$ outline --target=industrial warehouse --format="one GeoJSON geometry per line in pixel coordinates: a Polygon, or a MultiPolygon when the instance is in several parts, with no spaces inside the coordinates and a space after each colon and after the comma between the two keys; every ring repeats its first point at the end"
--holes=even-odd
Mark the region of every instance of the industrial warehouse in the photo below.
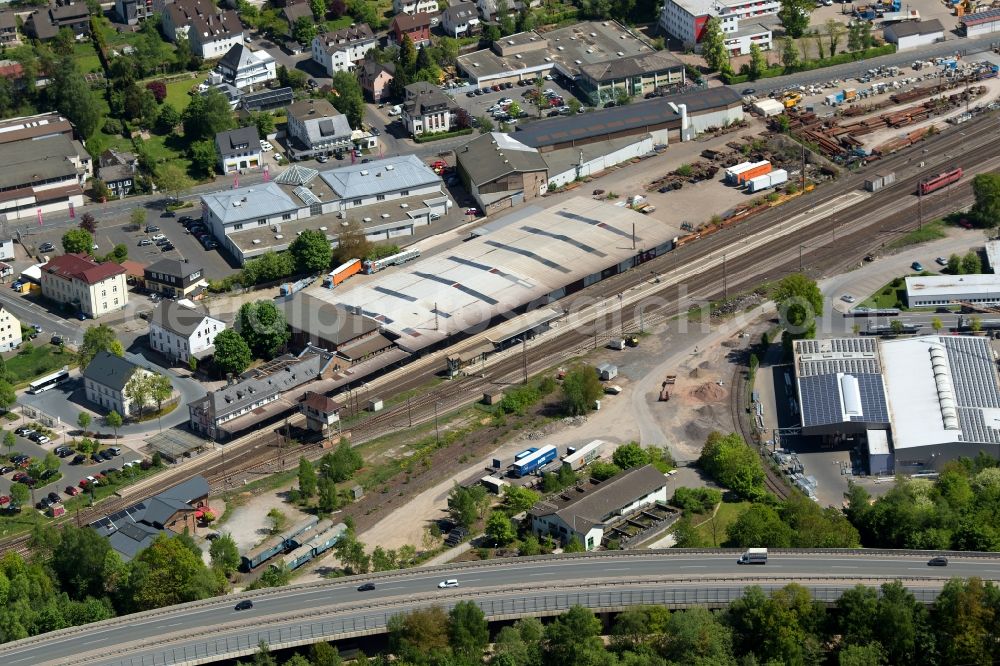
{"type": "MultiPolygon", "coordinates": [[[[381,323],[383,333],[395,339],[396,346],[415,353],[456,335],[481,330],[517,312],[543,309],[551,302],[671,250],[681,230],[625,208],[577,196],[554,208],[542,209],[531,206],[477,229],[474,238],[448,252],[430,257],[369,280],[356,279],[334,290],[318,288],[309,291],[314,297],[345,306],[349,310],[372,318],[381,323]]],[[[551,319],[561,315],[553,309],[551,319]]]]}
{"type": "Polygon", "coordinates": [[[869,472],[874,475],[940,470],[944,464],[960,457],[974,457],[982,451],[995,458],[1000,452],[1000,392],[993,354],[987,337],[933,335],[879,342],[876,338],[853,338],[795,341],[794,362],[802,436],[819,438],[828,443],[861,445],[867,452],[869,472]]]}

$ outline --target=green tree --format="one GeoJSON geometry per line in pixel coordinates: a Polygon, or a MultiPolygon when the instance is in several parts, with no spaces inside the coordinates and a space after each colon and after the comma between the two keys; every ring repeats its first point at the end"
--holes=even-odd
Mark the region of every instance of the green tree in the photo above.
{"type": "Polygon", "coordinates": [[[836,55],[839,42],[844,30],[843,24],[833,18],[827,20],[824,26],[826,32],[829,39],[829,53],[831,57],[836,55]]]}
{"type": "Polygon", "coordinates": [[[747,588],[742,598],[731,603],[726,618],[732,630],[737,654],[751,653],[759,663],[804,664],[819,663],[822,655],[818,636],[824,616],[822,606],[812,600],[808,590],[797,584],[791,584],[772,592],[770,599],[756,586],[747,588]]]}
{"type": "Polygon", "coordinates": [[[586,551],[584,546],[577,537],[576,535],[572,535],[569,539],[563,549],[564,553],[581,553],[586,551]]]}
{"type": "Polygon", "coordinates": [[[859,645],[855,644],[847,645],[841,649],[837,656],[838,660],[838,666],[882,666],[888,663],[884,649],[878,643],[868,643],[870,644],[859,645]]]}
{"type": "Polygon", "coordinates": [[[129,604],[132,610],[141,611],[207,598],[217,593],[220,587],[218,580],[201,558],[188,549],[179,538],[169,538],[161,534],[150,546],[138,553],[131,563],[127,589],[129,604]]]}
{"type": "Polygon", "coordinates": [[[214,340],[215,349],[213,359],[216,366],[221,373],[230,373],[237,375],[243,372],[249,366],[252,359],[250,348],[238,332],[232,329],[226,329],[218,334],[214,340]]]}
{"type": "Polygon", "coordinates": [[[10,486],[9,492],[12,499],[12,503],[19,506],[25,505],[30,499],[30,492],[26,485],[19,483],[12,483],[10,486]]]}
{"type": "Polygon", "coordinates": [[[767,61],[766,57],[758,44],[751,42],[750,52],[749,75],[752,81],[759,78],[767,71],[767,61]]]}
{"type": "Polygon", "coordinates": [[[314,19],[318,22],[322,21],[325,18],[327,10],[326,2],[323,0],[310,0],[310,6],[314,19]]]}
{"type": "Polygon", "coordinates": [[[336,647],[326,642],[318,642],[311,645],[310,650],[310,661],[313,666],[342,666],[342,660],[336,647]]]}
{"type": "Polygon", "coordinates": [[[901,320],[895,319],[890,322],[890,328],[893,335],[897,336],[901,335],[904,331],[904,324],[901,320]]]}
{"type": "Polygon", "coordinates": [[[364,99],[362,90],[356,76],[351,72],[336,72],[332,78],[331,102],[336,109],[346,116],[351,127],[355,129],[360,128],[364,112],[364,99]]]}
{"type": "Polygon", "coordinates": [[[477,118],[479,131],[484,134],[488,133],[493,131],[494,127],[493,119],[489,115],[483,114],[477,118]]]}
{"type": "Polygon", "coordinates": [[[931,326],[936,335],[943,327],[943,323],[940,317],[934,316],[931,321],[931,326]]]}
{"type": "Polygon", "coordinates": [[[991,228],[1000,225],[1000,173],[981,173],[974,177],[972,183],[974,198],[974,203],[970,212],[980,226],[991,228]]]}
{"type": "Polygon", "coordinates": [[[865,44],[863,39],[860,21],[851,21],[848,26],[847,49],[852,52],[861,50],[865,48],[865,44]]]}
{"type": "Polygon", "coordinates": [[[298,269],[302,271],[312,273],[326,269],[330,266],[333,250],[330,242],[324,232],[317,230],[306,230],[299,234],[289,247],[290,252],[298,269]]]}
{"type": "Polygon", "coordinates": [[[790,527],[782,521],[777,512],[771,507],[761,504],[755,504],[742,512],[736,520],[727,527],[727,547],[770,547],[775,548],[790,547],[792,542],[792,532],[790,527]]]}
{"type": "Polygon", "coordinates": [[[782,40],[782,50],[781,55],[782,63],[786,69],[791,69],[797,66],[799,62],[799,51],[794,41],[787,37],[782,40]]]}
{"type": "Polygon", "coordinates": [[[540,495],[536,492],[528,488],[520,486],[509,485],[504,487],[502,505],[508,516],[513,516],[528,510],[540,499],[540,495]]]}
{"type": "Polygon", "coordinates": [[[597,481],[603,481],[613,477],[621,473],[622,469],[614,464],[598,460],[590,464],[588,468],[591,478],[597,481]]]}
{"type": "Polygon", "coordinates": [[[182,122],[182,116],[172,104],[166,102],[160,107],[157,115],[156,130],[161,134],[169,134],[182,122]]]}
{"type": "Polygon", "coordinates": [[[394,570],[399,568],[396,551],[392,549],[384,549],[381,545],[377,545],[371,555],[371,564],[374,571],[378,572],[394,570]]]}
{"type": "Polygon", "coordinates": [[[570,610],[558,617],[544,629],[545,641],[544,645],[545,655],[545,663],[549,666],[581,666],[601,663],[604,647],[601,638],[601,624],[590,609],[580,606],[573,606],[570,610]]]}
{"type": "MultiPolygon", "coordinates": [[[[115,554],[107,540],[88,527],[78,527],[68,523],[61,531],[58,546],[52,549],[49,562],[53,572],[60,583],[60,587],[76,600],[82,600],[88,597],[99,598],[105,596],[105,582],[103,578],[106,560],[115,554]]],[[[23,484],[12,484],[12,488],[23,484]]]]}
{"type": "Polygon", "coordinates": [[[0,409],[5,410],[9,410],[15,403],[17,399],[15,389],[7,379],[0,378],[0,409]]]}
{"type": "Polygon", "coordinates": [[[122,426],[123,420],[122,416],[117,411],[113,410],[105,416],[105,424],[113,429],[117,446],[118,433],[118,429],[122,426]]]}
{"type": "Polygon", "coordinates": [[[287,515],[279,509],[275,507],[268,511],[267,516],[271,526],[270,528],[271,534],[278,534],[284,529],[288,521],[287,515]]]}
{"type": "Polygon", "coordinates": [[[725,38],[718,18],[713,16],[708,19],[704,26],[702,40],[702,56],[709,71],[720,71],[729,65],[729,53],[725,43],[725,38]]]}
{"type": "Polygon", "coordinates": [[[843,592],[836,605],[837,612],[833,617],[844,644],[858,646],[870,644],[874,639],[874,629],[873,620],[876,616],[878,601],[878,594],[876,590],[860,584],[843,592]]]}
{"type": "Polygon", "coordinates": [[[342,438],[336,449],[332,452],[324,455],[320,462],[320,472],[322,476],[336,482],[342,482],[351,478],[353,474],[363,466],[363,459],[359,452],[351,446],[347,438],[342,438]]]}
{"type": "Polygon", "coordinates": [[[77,132],[85,139],[90,139],[103,124],[102,108],[100,101],[91,89],[71,56],[67,55],[57,62],[52,80],[51,89],[55,108],[72,122],[77,132]]]}
{"type": "Polygon", "coordinates": [[[759,498],[763,495],[764,471],[759,456],[736,434],[723,435],[714,431],[709,435],[698,461],[699,466],[723,486],[731,489],[742,497],[749,499],[759,498]]]}
{"type": "Polygon", "coordinates": [[[154,176],[154,180],[158,188],[166,194],[175,200],[179,200],[183,193],[193,185],[193,182],[181,168],[175,164],[171,163],[158,165],[154,176]]]}
{"type": "Polygon", "coordinates": [[[412,76],[416,69],[416,64],[417,56],[416,49],[409,35],[404,35],[399,47],[397,57],[397,67],[402,69],[405,74],[412,76]]]}
{"type": "Polygon", "coordinates": [[[138,409],[139,416],[141,416],[146,405],[149,401],[151,396],[151,384],[149,376],[144,373],[136,372],[127,383],[123,392],[125,396],[132,402],[132,409],[138,409]]]}
{"type": "Polygon", "coordinates": [[[265,359],[272,359],[288,341],[290,334],[284,314],[271,300],[246,303],[239,308],[236,320],[236,329],[248,345],[255,356],[265,359]]]}
{"type": "Polygon", "coordinates": [[[228,575],[236,571],[240,561],[240,556],[236,542],[230,534],[224,533],[215,538],[211,543],[209,550],[213,567],[221,570],[224,574],[228,575]]]}
{"type": "Polygon", "coordinates": [[[629,469],[646,465],[652,461],[649,452],[636,442],[633,441],[616,448],[612,456],[612,459],[615,465],[622,469],[629,469]]]}
{"type": "Polygon", "coordinates": [[[82,343],[78,348],[77,361],[81,368],[85,368],[99,352],[104,351],[120,356],[125,352],[117,338],[115,331],[105,324],[90,326],[85,331],[82,343]]]}
{"type": "Polygon", "coordinates": [[[163,402],[169,399],[173,394],[173,387],[169,377],[159,373],[153,373],[149,378],[149,396],[152,401],[156,403],[158,415],[163,410],[163,402]]]}
{"type": "Polygon", "coordinates": [[[5,448],[6,446],[9,456],[16,444],[16,437],[13,431],[9,431],[4,431],[4,437],[3,437],[5,448]]]}
{"type": "Polygon", "coordinates": [[[781,0],[781,6],[778,13],[778,18],[787,36],[796,39],[802,37],[809,25],[812,3],[807,0],[781,0]]]}
{"type": "MultiPolygon", "coordinates": [[[[717,615],[705,608],[696,607],[682,611],[670,613],[665,619],[663,634],[666,638],[666,649],[664,656],[673,663],[710,664],[721,666],[735,663],[732,651],[732,631],[720,621],[717,615]]],[[[658,628],[654,624],[651,628],[655,631],[658,628]]]]}
{"type": "Polygon", "coordinates": [[[323,513],[330,513],[339,508],[340,504],[336,484],[329,478],[324,476],[318,478],[317,485],[318,494],[317,501],[317,510],[323,513]]]}
{"type": "Polygon", "coordinates": [[[206,177],[213,175],[215,172],[218,159],[218,155],[213,141],[207,139],[192,143],[190,149],[190,158],[194,169],[199,173],[206,177]]]}
{"type": "Polygon", "coordinates": [[[982,328],[982,321],[980,317],[973,315],[970,319],[969,327],[972,332],[976,333],[981,332],[982,328]]]}
{"type": "Polygon", "coordinates": [[[447,656],[449,645],[449,619],[442,608],[435,606],[394,616],[390,620],[388,626],[390,645],[394,654],[404,663],[427,664],[447,656]]]}
{"type": "Polygon", "coordinates": [[[304,16],[299,16],[293,25],[292,30],[292,35],[293,39],[301,44],[311,44],[318,32],[316,24],[312,18],[304,16]]]}
{"type": "Polygon", "coordinates": [[[354,259],[362,259],[371,251],[372,245],[367,239],[364,227],[360,221],[352,218],[347,221],[347,225],[340,233],[337,238],[337,247],[333,253],[333,259],[338,265],[354,259]]]}
{"type": "Polygon", "coordinates": [[[962,257],[962,269],[964,274],[982,274],[982,265],[978,252],[971,250],[962,257]]]}
{"type": "Polygon", "coordinates": [[[369,569],[371,561],[369,556],[365,551],[364,544],[358,540],[353,530],[348,530],[341,538],[335,546],[335,553],[339,560],[354,574],[365,574],[369,569]]]}
{"type": "Polygon", "coordinates": [[[564,412],[572,416],[584,414],[591,409],[594,403],[603,393],[603,387],[596,373],[596,369],[592,366],[581,364],[572,368],[564,375],[563,384],[563,398],[562,402],[564,412]]]}
{"type": "Polygon", "coordinates": [[[530,534],[522,540],[521,546],[519,549],[519,555],[525,557],[538,555],[542,552],[537,536],[530,534]]]}
{"type": "Polygon", "coordinates": [[[455,484],[449,494],[448,501],[448,507],[449,513],[456,524],[467,528],[473,525],[483,515],[485,505],[488,505],[488,499],[485,488],[479,485],[469,487],[465,487],[455,484]]]}
{"type": "Polygon", "coordinates": [[[213,88],[201,95],[194,95],[184,112],[183,119],[185,138],[191,141],[204,140],[213,140],[218,133],[236,127],[236,120],[228,99],[217,90],[213,88]]]}
{"type": "Polygon", "coordinates": [[[303,498],[307,499],[313,496],[317,489],[317,476],[314,468],[310,461],[304,457],[300,457],[298,472],[298,478],[299,492],[303,498]]]}
{"type": "Polygon", "coordinates": [[[82,229],[71,229],[63,234],[61,241],[65,253],[70,254],[91,254],[93,243],[93,238],[91,234],[82,229]]]}
{"type": "Polygon", "coordinates": [[[955,275],[962,274],[963,272],[962,258],[956,253],[952,253],[948,260],[947,267],[948,273],[955,275]]]}
{"type": "Polygon", "coordinates": [[[504,546],[512,542],[516,539],[517,534],[511,519],[504,513],[500,511],[494,511],[489,516],[486,523],[485,534],[492,542],[497,547],[504,546]]]}
{"type": "Polygon", "coordinates": [[[263,139],[275,131],[276,127],[275,120],[275,116],[269,111],[251,111],[248,115],[246,125],[256,127],[260,138],[263,139]]]}
{"type": "Polygon", "coordinates": [[[460,601],[450,611],[448,617],[448,629],[449,643],[454,652],[461,657],[476,663],[481,663],[483,653],[489,641],[489,632],[483,611],[473,601],[460,601]]]}

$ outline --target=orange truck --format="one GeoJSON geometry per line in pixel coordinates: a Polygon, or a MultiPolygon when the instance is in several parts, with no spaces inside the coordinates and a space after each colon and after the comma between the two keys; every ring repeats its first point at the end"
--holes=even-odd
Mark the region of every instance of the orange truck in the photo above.
{"type": "Polygon", "coordinates": [[[324,286],[328,288],[333,288],[337,286],[353,275],[360,272],[362,267],[362,263],[360,259],[352,259],[336,268],[327,275],[324,280],[324,286]]]}
{"type": "Polygon", "coordinates": [[[772,165],[769,161],[765,160],[764,161],[756,162],[748,168],[737,175],[738,185],[744,185],[748,181],[753,178],[770,173],[772,169],[772,165]]]}

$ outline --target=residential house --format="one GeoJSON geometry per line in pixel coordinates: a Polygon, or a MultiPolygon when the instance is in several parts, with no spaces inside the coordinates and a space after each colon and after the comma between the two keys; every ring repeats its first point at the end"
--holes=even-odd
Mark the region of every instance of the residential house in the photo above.
{"type": "Polygon", "coordinates": [[[222,331],[226,329],[225,323],[196,308],[191,308],[175,301],[165,300],[150,315],[148,340],[151,348],[163,354],[175,362],[187,364],[191,358],[202,359],[214,353],[214,338],[222,331]]]}
{"type": "Polygon", "coordinates": [[[262,85],[277,78],[275,60],[270,54],[263,50],[252,50],[242,42],[233,45],[217,64],[216,70],[224,82],[239,90],[254,88],[262,85]]]}
{"type": "Polygon", "coordinates": [[[422,12],[412,14],[398,14],[392,18],[389,28],[389,38],[396,44],[401,44],[405,35],[409,36],[414,46],[421,47],[430,43],[431,18],[429,14],[422,12]]]}
{"type": "Polygon", "coordinates": [[[134,153],[112,149],[107,149],[98,157],[98,176],[106,185],[114,197],[122,198],[131,193],[134,186],[134,180],[137,167],[137,159],[134,153]]]}
{"type": "Polygon", "coordinates": [[[74,36],[81,39],[90,35],[90,13],[85,2],[60,5],[52,5],[47,8],[39,9],[32,12],[25,21],[24,26],[25,32],[30,36],[42,41],[54,38],[62,28],[68,28],[74,36]]]}
{"type": "Polygon", "coordinates": [[[190,427],[195,432],[216,440],[222,440],[252,428],[259,428],[295,407],[301,388],[313,382],[332,378],[336,366],[333,353],[308,345],[298,356],[287,354],[278,357],[264,365],[246,372],[226,385],[189,404],[190,427]]]}
{"type": "Polygon", "coordinates": [[[0,304],[0,352],[7,352],[19,347],[22,341],[21,325],[19,319],[11,313],[9,309],[0,304]]]}
{"type": "Polygon", "coordinates": [[[255,125],[221,132],[216,135],[215,143],[219,157],[219,167],[223,175],[247,169],[256,169],[262,165],[262,153],[259,134],[255,125]]]}
{"type": "Polygon", "coordinates": [[[92,359],[83,372],[86,399],[108,412],[114,411],[126,417],[138,412],[142,405],[138,405],[127,393],[126,388],[131,380],[135,377],[141,378],[152,374],[150,371],[124,357],[120,357],[108,351],[101,351],[92,359]]]}
{"type": "Polygon", "coordinates": [[[352,131],[346,117],[334,108],[328,100],[322,98],[316,99],[310,98],[293,103],[286,109],[287,119],[287,133],[290,156],[294,159],[306,159],[323,155],[329,155],[349,149],[352,145],[351,139],[352,131]]]}
{"type": "Polygon", "coordinates": [[[330,76],[339,71],[351,71],[363,60],[366,53],[378,45],[378,41],[368,24],[362,23],[335,31],[316,36],[313,40],[311,48],[311,56],[314,61],[321,65],[330,76]]]}
{"type": "Polygon", "coordinates": [[[201,476],[195,476],[139,503],[89,524],[102,537],[107,538],[112,549],[116,551],[123,561],[130,561],[162,534],[169,536],[186,533],[196,534],[198,519],[209,509],[208,498],[210,490],[207,480],[201,476]]]}
{"type": "Polygon", "coordinates": [[[0,46],[3,46],[15,44],[19,41],[16,28],[16,14],[12,11],[0,11],[0,46]]]}
{"type": "Polygon", "coordinates": [[[402,14],[433,13],[438,11],[439,4],[437,0],[393,0],[393,10],[396,15],[402,14]]]}
{"type": "Polygon", "coordinates": [[[441,14],[441,24],[444,31],[447,35],[456,38],[478,34],[481,29],[481,25],[477,5],[472,2],[460,2],[445,9],[441,14]]]}
{"type": "Polygon", "coordinates": [[[451,126],[450,120],[452,100],[435,86],[429,83],[421,81],[405,86],[405,100],[402,106],[402,120],[410,135],[414,136],[425,133],[449,131],[451,126]]]}
{"type": "Polygon", "coordinates": [[[532,532],[540,537],[551,535],[563,545],[575,537],[589,552],[600,546],[612,524],[644,507],[667,502],[667,477],[650,464],[627,470],[602,482],[585,482],[558,495],[538,502],[528,512],[532,532]]]}
{"type": "Polygon", "coordinates": [[[115,0],[115,12],[120,22],[129,25],[136,25],[154,14],[153,5],[153,0],[115,0]]]}
{"type": "Polygon", "coordinates": [[[363,91],[369,100],[376,103],[381,102],[389,96],[389,85],[393,79],[395,68],[393,63],[380,63],[372,58],[366,58],[360,67],[358,77],[363,91]]]}
{"type": "Polygon", "coordinates": [[[72,308],[88,317],[96,319],[110,312],[123,309],[127,305],[126,269],[113,262],[98,263],[85,254],[66,254],[54,257],[41,267],[41,288],[42,296],[52,301],[72,308]]]}
{"type": "Polygon", "coordinates": [[[187,260],[162,259],[143,269],[143,277],[146,289],[151,292],[159,293],[169,298],[186,298],[196,291],[203,280],[203,271],[202,267],[187,260]]]}
{"type": "MultiPolygon", "coordinates": [[[[479,11],[484,21],[498,20],[497,14],[498,8],[498,0],[476,0],[479,11]]],[[[529,0],[527,3],[522,0],[507,0],[506,5],[507,11],[516,14],[522,12],[526,7],[535,8],[541,6],[543,0],[529,0]]]]}
{"type": "Polygon", "coordinates": [[[0,261],[12,261],[15,259],[14,242],[12,238],[0,238],[0,261]]]}
{"type": "Polygon", "coordinates": [[[235,45],[244,42],[243,28],[236,12],[230,9],[223,10],[218,8],[209,0],[176,0],[165,5],[161,21],[161,29],[168,40],[174,42],[182,36],[187,38],[192,52],[203,59],[212,59],[222,57],[235,45]]]}
{"type": "Polygon", "coordinates": [[[303,0],[299,2],[289,2],[282,8],[281,13],[287,22],[288,26],[289,34],[291,34],[297,21],[301,18],[306,18],[313,22],[313,15],[310,3],[303,0]]]}

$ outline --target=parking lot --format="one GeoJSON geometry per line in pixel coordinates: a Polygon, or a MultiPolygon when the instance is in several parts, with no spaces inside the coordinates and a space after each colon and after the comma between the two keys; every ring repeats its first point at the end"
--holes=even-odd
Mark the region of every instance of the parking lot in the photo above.
{"type": "MultiPolygon", "coordinates": [[[[526,92],[534,89],[534,85],[522,86],[515,84],[510,88],[504,88],[499,91],[494,91],[471,97],[464,93],[454,94],[454,99],[457,105],[467,110],[472,117],[479,117],[483,115],[489,115],[487,109],[497,103],[500,99],[509,98],[520,105],[522,110],[530,114],[525,120],[537,117],[537,108],[523,96],[526,92]]],[[[563,98],[566,103],[575,96],[554,76],[553,80],[544,80],[542,90],[550,89],[563,98]]]]}
{"type": "MultiPolygon", "coordinates": [[[[940,20],[945,29],[945,39],[956,39],[954,31],[957,21],[949,6],[937,0],[908,0],[901,5],[901,11],[917,10],[920,14],[921,21],[925,22],[935,18],[940,20]]],[[[852,10],[856,5],[848,2],[844,3],[835,0],[832,5],[817,5],[810,13],[810,30],[815,29],[826,36],[825,25],[830,18],[845,24],[850,23],[852,10]]],[[[876,28],[880,27],[881,21],[876,21],[876,28]]],[[[841,45],[845,44],[842,38],[841,45]]]]}
{"type": "MultiPolygon", "coordinates": [[[[164,217],[164,211],[159,208],[146,208],[146,226],[152,225],[160,230],[147,233],[143,227],[136,231],[128,231],[128,224],[100,225],[94,239],[99,248],[94,252],[99,256],[109,253],[117,243],[124,244],[128,249],[128,258],[147,266],[162,258],[186,259],[203,267],[206,279],[219,279],[231,273],[233,269],[226,257],[216,250],[208,251],[186,230],[180,221],[183,216],[200,217],[200,211],[194,207],[179,210],[174,217],[164,217]],[[140,239],[149,239],[158,234],[163,234],[175,248],[164,252],[158,245],[139,246],[140,239]]],[[[53,242],[58,252],[61,248],[61,238],[66,229],[54,229],[50,231],[43,231],[33,238],[40,245],[46,241],[53,242]]]]}
{"type": "MultiPolygon", "coordinates": [[[[64,500],[70,496],[65,491],[67,486],[77,486],[81,480],[109,469],[121,470],[126,462],[139,461],[143,458],[120,443],[121,454],[96,463],[88,457],[84,463],[72,464],[76,454],[60,458],[61,463],[59,469],[62,477],[56,481],[47,483],[40,481],[34,486],[32,505],[50,492],[55,492],[64,500]]],[[[43,460],[47,454],[64,445],[70,446],[73,442],[62,436],[55,441],[41,445],[21,436],[17,436],[14,448],[9,451],[9,458],[20,454],[28,456],[35,462],[43,460]]],[[[0,474],[0,495],[9,497],[14,475],[24,470],[19,469],[0,474]]],[[[115,445],[113,440],[102,440],[102,451],[115,445]]],[[[5,466],[14,467],[11,463],[6,463],[5,466]]]]}

